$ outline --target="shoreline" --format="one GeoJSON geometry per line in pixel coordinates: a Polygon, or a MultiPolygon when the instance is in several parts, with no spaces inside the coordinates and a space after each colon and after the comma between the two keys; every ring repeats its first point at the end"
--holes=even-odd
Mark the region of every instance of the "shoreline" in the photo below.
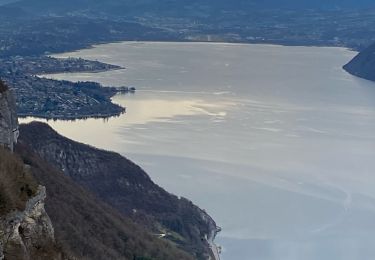
{"type": "MultiPolygon", "coordinates": [[[[355,52],[356,51],[344,46],[333,46],[311,45],[290,45],[278,43],[256,42],[216,42],[194,41],[127,41],[115,41],[117,42],[102,43],[96,44],[83,49],[61,53],[49,54],[55,58],[67,58],[74,54],[79,57],[78,53],[81,51],[94,49],[101,46],[115,44],[150,44],[154,43],[165,44],[174,43],[178,44],[209,45],[214,45],[221,46],[219,45],[240,46],[259,45],[263,45],[277,47],[303,47],[308,48],[312,47],[321,48],[336,48],[348,50],[355,52]]],[[[207,238],[206,241],[208,245],[210,253],[209,260],[221,260],[220,253],[221,250],[219,245],[215,243],[215,239],[220,230],[221,229],[214,224],[211,228],[210,233],[207,238]]],[[[114,71],[118,70],[127,69],[120,66],[122,68],[116,68],[104,70],[88,71],[79,71],[63,73],[52,73],[37,75],[39,76],[55,74],[85,73],[92,74],[100,73],[110,71],[114,71]]],[[[98,119],[103,117],[88,116],[90,117],[72,118],[43,118],[47,120],[66,120],[68,121],[73,120],[97,118],[98,119]]],[[[108,64],[116,66],[118,65],[108,63],[108,64]]]]}
{"type": "Polygon", "coordinates": [[[222,229],[216,226],[215,229],[212,229],[210,234],[207,240],[209,247],[211,251],[211,255],[209,259],[210,260],[221,260],[220,255],[220,246],[215,243],[215,239],[217,235],[221,230],[222,229]],[[210,258],[213,257],[213,259],[210,258]]]}
{"type": "MultiPolygon", "coordinates": [[[[215,260],[220,259],[220,254],[218,257],[215,254],[215,252],[218,252],[219,248],[217,247],[219,246],[214,243],[215,239],[214,233],[212,230],[212,235],[208,237],[212,239],[207,240],[209,245],[211,246],[210,251],[208,251],[212,253],[212,255],[210,259],[214,259],[215,260]]],[[[231,250],[227,250],[229,251],[224,253],[223,254],[221,257],[225,257],[229,252],[231,250]]],[[[217,237],[218,241],[219,239],[220,241],[221,235],[220,233],[217,237]]],[[[225,243],[223,242],[224,247],[227,247],[227,243],[225,243]]],[[[228,244],[228,249],[230,249],[229,246],[228,244]]],[[[127,47],[125,46],[124,46],[125,48],[127,47]]],[[[276,50],[278,49],[276,48],[275,48],[276,50]]],[[[336,51],[339,52],[341,51],[336,51]]],[[[329,51],[328,49],[327,51],[329,51]]],[[[210,232],[209,234],[211,234],[210,232]]]]}
{"type": "Polygon", "coordinates": [[[201,216],[206,220],[208,225],[209,231],[206,238],[206,242],[208,246],[210,252],[208,260],[220,260],[220,246],[215,243],[215,239],[218,233],[221,232],[221,227],[218,226],[213,218],[204,210],[202,210],[203,215],[201,216]]]}
{"type": "MultiPolygon", "coordinates": [[[[102,43],[93,45],[87,48],[61,53],[51,54],[52,57],[57,58],[66,58],[71,57],[66,54],[75,55],[80,58],[79,52],[85,50],[89,50],[94,49],[98,47],[107,45],[124,44],[151,44],[155,43],[164,44],[168,44],[172,43],[179,44],[206,45],[220,46],[224,45],[233,46],[240,46],[259,45],[277,47],[294,47],[309,48],[313,47],[326,49],[327,48],[332,49],[332,48],[352,51],[353,52],[357,52],[357,51],[344,46],[336,46],[314,45],[290,45],[278,43],[248,42],[239,43],[231,42],[217,42],[195,41],[115,41],[117,42],[102,43]]],[[[221,249],[219,245],[215,243],[215,239],[217,235],[220,231],[216,225],[211,228],[211,229],[206,241],[208,245],[210,253],[209,260],[221,260],[220,254],[221,249]]],[[[52,73],[37,75],[39,76],[55,74],[61,74],[82,73],[93,74],[105,72],[115,70],[113,71],[125,69],[127,68],[122,67],[120,68],[116,68],[92,71],[73,71],[65,73],[52,73]]],[[[47,120],[63,120],[72,121],[82,119],[99,119],[104,117],[91,116],[76,118],[49,118],[43,117],[47,120]]],[[[116,65],[108,63],[108,64],[118,66],[116,65]]],[[[109,116],[108,118],[113,116],[109,116]]]]}
{"type": "Polygon", "coordinates": [[[39,115],[25,114],[19,113],[18,115],[20,119],[25,119],[32,118],[43,119],[47,121],[51,121],[50,120],[54,121],[58,120],[65,121],[73,121],[77,120],[94,119],[108,119],[114,117],[118,117],[125,113],[126,113],[126,108],[124,108],[124,111],[117,113],[97,114],[87,115],[67,116],[51,116],[39,115]]]}
{"type": "MultiPolygon", "coordinates": [[[[196,41],[182,40],[178,41],[178,40],[173,41],[153,40],[140,40],[142,41],[134,40],[119,40],[121,41],[106,42],[102,42],[85,47],[85,48],[68,51],[53,53],[47,55],[54,58],[64,58],[59,56],[61,55],[70,54],[79,52],[85,50],[91,50],[101,46],[115,44],[134,43],[140,43],[138,44],[147,43],[157,43],[166,44],[170,43],[181,44],[201,44],[224,45],[238,46],[257,45],[273,46],[286,47],[304,47],[308,48],[312,47],[319,48],[337,48],[352,51],[358,53],[359,51],[351,47],[347,46],[338,46],[322,44],[321,45],[315,44],[288,44],[280,42],[263,41],[243,42],[214,41],[196,41]]],[[[81,72],[67,72],[70,73],[87,73],[85,72],[81,72]]],[[[114,64],[108,64],[110,65],[119,66],[114,64]]],[[[99,71],[100,72],[104,72],[109,70],[99,71]]],[[[53,74],[60,74],[58,73],[50,73],[53,74]]],[[[119,68],[122,69],[127,69],[125,68],[119,68]]],[[[66,58],[70,57],[65,57],[66,58]]]]}
{"type": "MultiPolygon", "coordinates": [[[[104,69],[80,71],[80,70],[75,71],[61,72],[53,72],[38,74],[32,76],[34,76],[43,78],[44,77],[49,78],[48,75],[58,75],[56,74],[62,75],[67,74],[84,73],[93,74],[107,72],[111,71],[126,70],[126,68],[124,67],[119,66],[111,64],[109,64],[107,65],[117,66],[117,68],[104,69]]],[[[54,57],[54,58],[59,59],[66,59],[64,58],[58,57],[54,57]]],[[[53,79],[56,80],[58,79],[53,79]]],[[[59,79],[58,81],[60,81],[59,79]]]]}

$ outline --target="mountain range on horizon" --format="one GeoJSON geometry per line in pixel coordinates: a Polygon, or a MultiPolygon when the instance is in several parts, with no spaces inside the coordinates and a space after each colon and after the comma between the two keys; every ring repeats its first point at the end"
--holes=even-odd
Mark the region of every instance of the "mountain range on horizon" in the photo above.
{"type": "Polygon", "coordinates": [[[128,40],[181,41],[208,41],[254,43],[267,43],[287,45],[320,46],[343,46],[359,50],[363,49],[375,41],[375,2],[368,0],[328,0],[306,1],[288,0],[284,1],[268,0],[239,0],[235,1],[223,0],[159,0],[140,0],[136,1],[124,0],[110,0],[106,1],[90,0],[69,0],[63,1],[41,0],[0,0],[0,36],[4,39],[0,46],[0,57],[19,55],[26,56],[71,51],[87,47],[99,43],[128,40]]]}
{"type": "Polygon", "coordinates": [[[375,8],[375,2],[370,0],[318,0],[314,1],[306,0],[287,0],[283,1],[277,0],[219,0],[215,1],[211,0],[194,0],[190,1],[184,0],[140,0],[136,1],[126,0],[110,0],[106,1],[96,0],[70,0],[64,1],[42,0],[19,0],[21,1],[4,0],[2,3],[13,2],[11,5],[27,9],[36,12],[52,11],[55,12],[65,12],[76,11],[82,8],[100,11],[124,11],[124,14],[128,12],[134,12],[135,8],[137,12],[148,11],[168,11],[188,8],[191,6],[198,7],[196,6],[207,7],[214,9],[238,10],[269,9],[314,9],[327,10],[350,9],[375,8]],[[117,10],[113,8],[121,8],[117,10]]]}

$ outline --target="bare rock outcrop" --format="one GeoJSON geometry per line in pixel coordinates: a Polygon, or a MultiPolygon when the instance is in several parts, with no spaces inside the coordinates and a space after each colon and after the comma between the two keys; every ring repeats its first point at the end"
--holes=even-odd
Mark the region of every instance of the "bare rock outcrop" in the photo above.
{"type": "Polygon", "coordinates": [[[10,153],[8,150],[13,150],[18,138],[19,133],[15,99],[11,91],[1,80],[0,82],[0,147],[1,151],[0,158],[0,207],[1,211],[0,218],[0,260],[54,260],[62,259],[62,254],[56,245],[54,235],[54,230],[50,219],[46,212],[44,207],[46,196],[46,190],[44,186],[38,186],[36,182],[29,172],[29,166],[25,165],[18,157],[10,153]]]}
{"type": "Polygon", "coordinates": [[[35,259],[61,259],[61,255],[55,254],[54,247],[55,243],[54,236],[54,230],[51,221],[44,208],[44,201],[46,197],[46,191],[43,186],[39,186],[37,194],[27,201],[24,211],[14,211],[8,214],[4,217],[0,219],[0,259],[30,260],[35,259]]]}
{"type": "Polygon", "coordinates": [[[19,134],[18,125],[18,119],[16,111],[16,102],[11,90],[2,82],[0,80],[0,145],[8,148],[13,151],[14,146],[17,142],[19,134]]]}

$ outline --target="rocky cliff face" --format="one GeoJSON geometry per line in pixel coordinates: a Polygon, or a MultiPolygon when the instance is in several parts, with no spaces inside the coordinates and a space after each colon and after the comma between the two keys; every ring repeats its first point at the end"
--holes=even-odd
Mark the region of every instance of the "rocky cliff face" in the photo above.
{"type": "Polygon", "coordinates": [[[18,120],[16,112],[16,105],[14,97],[11,91],[0,81],[0,145],[7,147],[13,151],[14,145],[17,141],[19,133],[18,128],[18,120]]]}
{"type": "Polygon", "coordinates": [[[44,201],[46,197],[46,190],[44,186],[39,186],[31,174],[30,167],[26,165],[16,156],[8,151],[13,151],[14,146],[17,142],[18,136],[18,121],[15,100],[12,93],[4,83],[0,81],[0,260],[5,259],[13,260],[52,259],[62,259],[62,254],[59,253],[55,245],[54,232],[51,221],[44,208],[44,201]]]}
{"type": "MultiPolygon", "coordinates": [[[[46,251],[45,249],[49,247],[55,243],[54,238],[54,231],[50,220],[44,209],[44,201],[46,197],[46,192],[44,187],[40,186],[36,195],[27,201],[24,211],[13,211],[0,219],[0,259],[18,259],[23,260],[40,259],[43,255],[39,255],[42,248],[46,251]]],[[[60,259],[59,255],[49,255],[50,259],[60,259]]]]}

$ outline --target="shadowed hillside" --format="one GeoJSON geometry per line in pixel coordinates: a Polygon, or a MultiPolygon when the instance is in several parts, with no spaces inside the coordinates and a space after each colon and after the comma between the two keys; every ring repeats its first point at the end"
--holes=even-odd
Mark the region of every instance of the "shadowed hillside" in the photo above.
{"type": "Polygon", "coordinates": [[[361,52],[355,57],[347,64],[344,67],[345,70],[353,75],[366,79],[370,80],[375,81],[375,44],[373,44],[361,52]]]}
{"type": "Polygon", "coordinates": [[[198,259],[207,259],[210,252],[206,239],[211,232],[216,229],[216,224],[207,214],[188,200],[172,195],[153,183],[146,173],[138,166],[116,153],[100,150],[68,139],[58,134],[46,124],[35,122],[21,127],[21,141],[28,145],[45,160],[57,168],[62,169],[65,175],[70,177],[76,182],[89,190],[125,215],[148,229],[151,233],[162,234],[167,239],[193,255],[198,259]]]}
{"type": "Polygon", "coordinates": [[[192,259],[190,256],[177,249],[169,243],[160,239],[156,235],[152,235],[129,219],[122,216],[116,211],[99,200],[93,195],[75,183],[61,172],[53,167],[49,165],[24,145],[20,144],[17,148],[17,152],[27,164],[31,166],[31,172],[42,185],[46,186],[48,195],[46,202],[46,209],[51,219],[55,229],[55,235],[59,244],[65,251],[81,259],[111,259],[115,260],[126,259],[146,259],[172,260],[179,259],[184,260],[192,259]]]}
{"type": "Polygon", "coordinates": [[[0,147],[0,259],[13,260],[26,260],[30,259],[41,260],[68,260],[72,258],[66,256],[55,242],[53,230],[49,217],[45,212],[44,207],[45,189],[40,186],[31,173],[30,168],[26,167],[19,157],[0,147]]]}
{"type": "MultiPolygon", "coordinates": [[[[153,206],[152,201],[143,201],[144,198],[151,199],[150,192],[157,187],[139,167],[127,160],[121,163],[121,157],[110,161],[112,153],[95,155],[94,148],[84,146],[84,155],[71,147],[74,142],[59,135],[46,125],[37,123],[23,128],[23,138],[17,145],[15,154],[13,149],[18,140],[18,122],[14,102],[8,102],[14,98],[6,85],[0,81],[0,137],[0,259],[13,260],[71,260],[75,259],[142,260],[192,260],[194,254],[198,252],[196,244],[190,240],[184,241],[185,252],[178,248],[182,243],[178,244],[164,238],[168,236],[157,229],[151,229],[143,223],[155,223],[142,220],[143,214],[132,219],[102,201],[96,194],[106,199],[105,194],[112,194],[110,185],[116,190],[115,184],[111,178],[112,170],[120,172],[123,166],[130,181],[126,187],[132,187],[135,193],[132,198],[138,197],[139,208],[153,206]],[[53,136],[61,142],[56,143],[69,155],[69,161],[60,161],[73,165],[68,169],[77,171],[75,176],[67,174],[59,170],[57,162],[52,160],[53,166],[36,154],[36,149],[46,137],[51,137],[50,158],[62,158],[62,150],[53,150],[53,136]],[[91,182],[91,186],[84,182],[80,183],[95,191],[94,187],[102,187],[102,193],[93,194],[71,178],[76,177],[91,182]],[[111,164],[104,168],[95,160],[108,159],[111,164]],[[148,189],[138,189],[142,181],[148,189]],[[105,175],[94,178],[102,170],[105,175]],[[139,224],[133,221],[140,218],[139,224]],[[91,159],[85,155],[89,155],[92,151],[91,159]],[[100,183],[107,183],[103,187],[100,183]],[[120,161],[117,166],[115,161],[120,161]],[[12,146],[8,146],[11,140],[12,146]]],[[[200,226],[192,221],[189,227],[199,230],[200,226]]],[[[187,205],[201,214],[198,208],[190,206],[191,202],[187,205]]],[[[187,211],[192,217],[194,212],[187,211]]],[[[165,214],[165,221],[170,221],[165,214]]],[[[155,201],[159,199],[156,193],[155,201]]],[[[161,198],[160,205],[164,202],[161,198]]],[[[130,199],[126,203],[131,204],[130,199]]],[[[168,196],[173,197],[163,191],[168,196]]]]}

